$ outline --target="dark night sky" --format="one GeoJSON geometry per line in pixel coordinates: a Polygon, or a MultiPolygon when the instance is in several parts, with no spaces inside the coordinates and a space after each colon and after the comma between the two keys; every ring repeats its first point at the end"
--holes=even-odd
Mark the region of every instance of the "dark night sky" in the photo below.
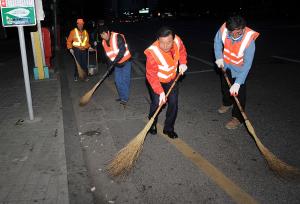
{"type": "MultiPolygon", "coordinates": [[[[65,23],[61,21],[71,21],[79,17],[86,19],[91,19],[95,20],[113,16],[118,10],[120,14],[125,9],[129,8],[138,9],[146,6],[153,10],[168,11],[176,12],[179,17],[185,14],[192,14],[205,13],[209,18],[222,17],[233,12],[238,12],[245,16],[248,18],[261,18],[263,19],[268,18],[273,19],[284,18],[288,18],[293,21],[298,15],[296,1],[288,0],[282,1],[260,0],[255,0],[247,1],[239,0],[227,2],[221,1],[198,1],[199,6],[195,6],[195,0],[172,0],[174,1],[166,0],[101,0],[96,3],[100,5],[95,5],[96,1],[88,0],[84,1],[80,0],[57,0],[57,8],[58,20],[61,23],[65,23]]],[[[42,0],[49,16],[53,15],[49,5],[54,1],[46,0],[42,0]]],[[[50,21],[53,18],[49,17],[50,21]]]]}
{"type": "Polygon", "coordinates": [[[147,6],[151,8],[153,6],[159,9],[171,10],[184,11],[195,12],[208,9],[212,10],[225,11],[236,11],[240,8],[250,11],[261,11],[261,13],[265,12],[266,13],[274,11],[289,12],[296,12],[296,1],[289,0],[283,1],[260,0],[256,0],[246,1],[240,0],[227,2],[221,1],[198,1],[199,6],[195,6],[195,0],[172,0],[174,1],[166,0],[108,0],[96,1],[100,5],[95,5],[95,1],[69,0],[57,0],[58,4],[60,10],[62,15],[77,15],[94,16],[98,16],[103,17],[105,10],[110,10],[113,6],[114,2],[117,2],[119,11],[123,8],[133,8],[147,6]]]}

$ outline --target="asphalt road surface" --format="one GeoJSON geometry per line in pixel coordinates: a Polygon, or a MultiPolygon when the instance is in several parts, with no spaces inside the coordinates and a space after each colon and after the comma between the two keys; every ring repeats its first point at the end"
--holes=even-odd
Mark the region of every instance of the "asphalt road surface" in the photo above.
{"type": "MultiPolygon", "coordinates": [[[[300,184],[294,180],[284,180],[274,174],[268,167],[265,160],[245,126],[235,130],[228,130],[223,126],[230,118],[230,113],[221,115],[216,112],[221,102],[220,81],[214,65],[213,46],[214,35],[222,22],[173,22],[166,23],[175,28],[185,44],[188,54],[188,70],[185,77],[180,80],[179,109],[175,129],[179,136],[179,140],[170,140],[162,134],[162,130],[165,116],[165,110],[159,115],[159,135],[147,135],[143,149],[132,172],[123,180],[110,178],[105,170],[106,166],[113,156],[142,130],[146,123],[150,100],[145,81],[145,57],[143,52],[155,39],[155,32],[164,22],[117,25],[111,27],[114,31],[124,33],[130,46],[134,58],[133,63],[130,100],[126,108],[116,102],[117,94],[112,75],[107,79],[95,93],[90,103],[84,107],[78,107],[79,98],[96,83],[106,70],[104,65],[100,63],[100,72],[88,82],[73,82],[71,71],[68,78],[81,145],[93,189],[94,198],[97,203],[107,202],[112,203],[300,203],[300,184]]],[[[261,34],[256,43],[256,52],[254,62],[248,78],[246,113],[260,140],[277,158],[289,164],[300,168],[300,128],[298,124],[300,120],[300,83],[298,79],[300,58],[296,49],[300,43],[295,41],[300,25],[289,26],[285,24],[274,26],[261,22],[248,25],[261,34]]],[[[62,55],[63,67],[72,66],[72,58],[68,55],[62,55]]]]}
{"type": "MultiPolygon", "coordinates": [[[[74,139],[65,137],[68,169],[72,174],[72,166],[87,171],[80,177],[74,175],[69,187],[70,194],[87,191],[88,202],[103,203],[252,203],[300,203],[300,183],[294,179],[288,180],[280,178],[269,169],[267,163],[245,126],[229,131],[223,126],[231,117],[230,113],[221,115],[216,111],[221,104],[220,80],[214,64],[213,47],[213,37],[223,22],[211,21],[170,21],[162,22],[113,25],[111,30],[125,34],[133,56],[130,100],[125,108],[114,100],[118,97],[112,74],[108,77],[95,93],[90,103],[83,107],[78,106],[80,97],[94,85],[106,71],[105,65],[100,62],[99,73],[86,82],[73,82],[73,58],[63,49],[55,55],[56,65],[62,77],[62,93],[65,133],[73,134],[74,139]],[[143,52],[155,39],[155,33],[161,25],[173,26],[185,44],[188,54],[188,71],[179,83],[179,109],[175,129],[180,139],[169,140],[162,132],[165,116],[165,108],[159,115],[158,135],[147,135],[142,151],[132,171],[123,179],[110,178],[106,171],[106,166],[116,153],[137,135],[146,126],[150,100],[145,81],[145,57],[143,52]],[[89,198],[92,192],[93,199],[89,198]]],[[[273,24],[266,22],[249,22],[249,27],[261,33],[256,42],[256,51],[253,65],[248,77],[246,113],[260,140],[276,157],[290,165],[300,168],[300,125],[300,93],[299,66],[300,62],[298,34],[300,30],[300,25],[290,25],[286,23],[273,24]]],[[[11,56],[8,51],[1,56],[0,63],[11,56]]],[[[16,75],[8,71],[8,77],[16,75]]],[[[10,49],[15,46],[7,43],[10,49]]]]}

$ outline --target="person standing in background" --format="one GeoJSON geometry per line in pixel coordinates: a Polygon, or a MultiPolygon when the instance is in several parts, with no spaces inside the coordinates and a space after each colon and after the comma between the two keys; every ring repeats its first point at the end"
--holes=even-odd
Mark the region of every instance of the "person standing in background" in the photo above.
{"type": "MultiPolygon", "coordinates": [[[[74,55],[80,65],[85,72],[87,73],[87,51],[88,49],[92,49],[89,42],[89,36],[88,32],[84,29],[84,23],[83,19],[77,19],[77,27],[71,30],[71,31],[67,39],[67,47],[71,54],[74,55]]],[[[74,81],[78,81],[78,71],[76,66],[75,65],[74,74],[74,81]]],[[[86,78],[87,82],[88,78],[86,78]]]]}

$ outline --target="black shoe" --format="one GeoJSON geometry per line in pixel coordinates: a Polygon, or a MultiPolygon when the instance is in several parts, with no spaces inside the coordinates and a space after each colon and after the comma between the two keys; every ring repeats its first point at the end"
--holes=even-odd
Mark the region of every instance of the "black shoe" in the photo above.
{"type": "Polygon", "coordinates": [[[115,99],[115,101],[120,102],[122,100],[119,98],[117,99],[115,99]]]}
{"type": "Polygon", "coordinates": [[[157,133],[157,129],[156,124],[152,124],[152,125],[149,130],[148,132],[153,135],[156,135],[157,133]]]}
{"type": "Polygon", "coordinates": [[[127,101],[121,100],[120,99],[120,104],[125,106],[127,103],[127,101]]]}
{"type": "Polygon", "coordinates": [[[163,130],[163,133],[167,135],[169,138],[173,139],[178,138],[178,137],[177,133],[173,131],[169,131],[163,130]]]}

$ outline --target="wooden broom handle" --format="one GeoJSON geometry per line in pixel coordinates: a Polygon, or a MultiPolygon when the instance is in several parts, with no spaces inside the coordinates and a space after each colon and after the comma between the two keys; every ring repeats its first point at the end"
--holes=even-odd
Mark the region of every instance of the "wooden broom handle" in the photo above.
{"type": "MultiPolygon", "coordinates": [[[[249,119],[248,118],[237,97],[235,96],[233,96],[236,103],[245,121],[249,119]]],[[[230,90],[231,87],[232,86],[227,74],[225,70],[223,69],[225,68],[221,68],[222,71],[229,87],[230,90]]]]}
{"type": "MultiPolygon", "coordinates": [[[[179,78],[179,77],[183,74],[179,73],[172,84],[168,91],[166,95],[166,99],[167,98],[174,87],[179,78]]],[[[150,118],[155,118],[164,104],[163,104],[159,105],[159,106],[152,117],[150,118]]]]}

